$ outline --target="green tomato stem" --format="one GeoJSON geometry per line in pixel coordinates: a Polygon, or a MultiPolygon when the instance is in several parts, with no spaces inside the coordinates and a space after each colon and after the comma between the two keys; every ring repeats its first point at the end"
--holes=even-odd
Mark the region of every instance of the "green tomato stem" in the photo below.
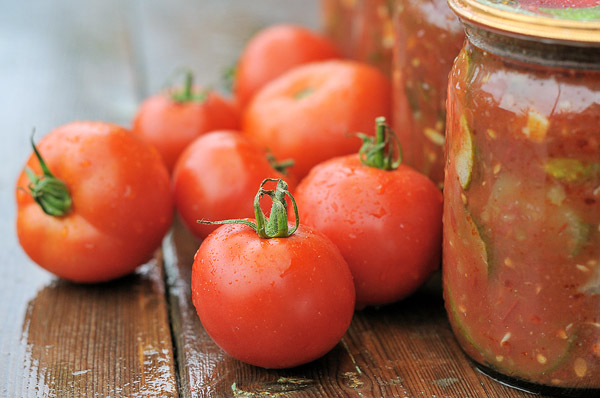
{"type": "Polygon", "coordinates": [[[402,161],[402,148],[393,130],[387,125],[385,117],[379,117],[375,119],[376,124],[375,129],[376,129],[375,138],[358,132],[357,136],[363,140],[363,144],[359,151],[359,156],[362,163],[368,166],[384,170],[393,170],[398,168],[402,161]]]}
{"type": "Polygon", "coordinates": [[[233,92],[233,88],[235,83],[236,69],[236,67],[237,66],[233,65],[228,67],[223,71],[221,80],[221,84],[223,88],[226,92],[230,94],[233,92]]]}
{"type": "Polygon", "coordinates": [[[185,70],[184,79],[184,84],[182,90],[175,90],[171,93],[171,97],[173,101],[180,103],[198,102],[201,103],[206,100],[211,89],[207,88],[199,92],[198,93],[194,92],[194,76],[192,70],[185,70]]]}
{"type": "Polygon", "coordinates": [[[67,186],[64,182],[53,175],[36,147],[32,134],[31,139],[31,143],[34,152],[39,162],[43,174],[40,176],[36,175],[29,167],[25,167],[25,171],[30,181],[27,187],[33,199],[42,209],[48,215],[59,217],[66,215],[72,210],[72,199],[67,186]]]}
{"type": "Polygon", "coordinates": [[[295,93],[293,97],[296,100],[300,100],[307,97],[313,93],[314,91],[315,90],[311,87],[307,87],[295,93]]]}
{"type": "Polygon", "coordinates": [[[183,96],[186,101],[190,101],[192,97],[193,79],[193,75],[191,71],[187,71],[185,75],[184,85],[183,96]]]}
{"type": "MultiPolygon", "coordinates": [[[[376,128],[375,143],[378,144],[385,143],[386,139],[386,129],[385,118],[376,118],[376,128]]],[[[385,148],[381,148],[380,150],[375,151],[374,155],[374,159],[375,167],[382,169],[384,165],[384,152],[385,148]]]]}
{"type": "Polygon", "coordinates": [[[291,236],[298,229],[299,223],[299,218],[297,206],[294,198],[288,190],[288,185],[284,180],[280,179],[266,178],[261,184],[254,200],[255,223],[249,220],[239,219],[234,219],[217,221],[197,220],[197,222],[205,225],[226,224],[242,224],[251,227],[258,235],[261,239],[278,238],[285,238],[291,236]],[[290,198],[293,206],[295,218],[295,225],[290,230],[288,224],[288,218],[286,196],[290,198]],[[269,217],[267,219],[260,206],[260,200],[265,196],[269,196],[272,201],[272,205],[269,217]],[[268,190],[263,187],[267,182],[277,182],[276,190],[268,190]]]}
{"type": "Polygon", "coordinates": [[[293,159],[288,159],[280,161],[277,161],[274,155],[269,151],[268,150],[266,157],[267,160],[272,168],[285,176],[289,175],[288,174],[288,168],[292,167],[295,163],[293,159]]]}

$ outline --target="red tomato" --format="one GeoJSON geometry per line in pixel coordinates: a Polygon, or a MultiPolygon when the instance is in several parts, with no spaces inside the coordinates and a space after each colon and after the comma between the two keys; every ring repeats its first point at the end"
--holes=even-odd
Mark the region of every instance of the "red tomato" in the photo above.
{"type": "Polygon", "coordinates": [[[386,304],[402,299],[413,292],[430,277],[440,263],[442,218],[442,194],[431,180],[407,166],[399,165],[397,169],[385,170],[363,164],[357,154],[332,159],[316,166],[298,186],[295,195],[303,222],[328,236],[339,248],[350,267],[355,281],[357,307],[386,304]]]}
{"type": "MultiPolygon", "coordinates": [[[[42,139],[37,147],[51,173],[67,186],[66,196],[71,198],[72,206],[65,206],[66,215],[58,216],[47,215],[26,190],[31,181],[24,170],[18,178],[16,194],[17,206],[17,231],[20,244],[31,259],[47,270],[63,278],[79,282],[100,282],[126,275],[151,258],[171,224],[172,214],[172,203],[169,187],[169,175],[156,150],[122,127],[102,122],[76,122],[58,128],[42,139]]],[[[41,174],[40,161],[32,154],[26,165],[37,175],[41,174]]],[[[51,205],[55,202],[53,198],[47,195],[39,200],[51,205]]],[[[59,184],[50,178],[44,178],[51,185],[59,184]]]]}
{"type": "Polygon", "coordinates": [[[183,222],[196,237],[203,238],[216,229],[216,226],[197,224],[198,219],[215,220],[250,217],[254,217],[253,202],[257,186],[266,178],[284,178],[283,174],[275,170],[267,159],[267,153],[236,131],[219,131],[209,133],[198,138],[182,153],[173,173],[173,190],[175,205],[183,222]]]}
{"type": "Polygon", "coordinates": [[[239,115],[235,106],[213,91],[203,92],[197,88],[187,95],[180,91],[168,91],[146,99],[141,105],[135,117],[133,124],[133,131],[157,148],[170,172],[182,151],[197,137],[207,132],[220,129],[237,129],[239,125],[239,115]]]}
{"type": "Polygon", "coordinates": [[[390,112],[390,84],[386,77],[374,67],[352,61],[327,61],[301,66],[285,74],[267,85],[254,98],[247,108],[243,116],[243,130],[246,135],[261,145],[270,149],[279,158],[292,158],[296,162],[290,171],[299,178],[303,178],[314,165],[333,157],[356,152],[360,146],[360,142],[348,134],[360,131],[371,132],[374,118],[380,116],[388,116],[390,112]]]}
{"type": "MultiPolygon", "coordinates": [[[[355,301],[352,277],[347,265],[336,246],[322,234],[301,225],[291,234],[286,229],[284,237],[261,238],[249,225],[223,225],[204,240],[195,256],[192,272],[192,299],[204,328],[219,346],[231,356],[250,364],[267,368],[285,368],[307,363],[325,354],[338,343],[349,326],[353,315],[355,301]]],[[[289,228],[285,218],[274,217],[289,228]]],[[[278,215],[285,217],[285,208],[278,215]]]]}
{"type": "Polygon", "coordinates": [[[236,67],[234,85],[233,89],[238,103],[241,107],[245,106],[249,101],[265,84],[289,70],[301,64],[341,57],[334,43],[327,38],[300,26],[285,24],[280,24],[269,27],[261,31],[251,38],[242,53],[236,67]]]}

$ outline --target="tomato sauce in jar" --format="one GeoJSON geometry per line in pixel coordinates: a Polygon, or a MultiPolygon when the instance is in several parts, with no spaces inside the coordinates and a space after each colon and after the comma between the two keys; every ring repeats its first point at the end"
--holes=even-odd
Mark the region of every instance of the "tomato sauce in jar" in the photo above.
{"type": "Polygon", "coordinates": [[[600,396],[600,3],[592,10],[540,7],[530,0],[521,5],[479,0],[450,0],[450,4],[466,25],[467,40],[451,72],[448,92],[443,261],[444,298],[451,326],[463,350],[486,373],[510,385],[531,391],[566,396],[600,396]]]}
{"type": "Polygon", "coordinates": [[[394,129],[403,146],[404,162],[426,175],[439,185],[443,183],[445,128],[446,113],[445,109],[448,74],[455,58],[461,49],[464,39],[464,30],[458,19],[450,9],[445,0],[405,0],[397,3],[394,18],[396,40],[393,52],[394,119],[394,129]]]}
{"type": "Polygon", "coordinates": [[[391,66],[392,50],[394,43],[394,34],[392,20],[392,16],[395,0],[322,0],[321,4],[323,21],[326,33],[335,41],[345,57],[368,63],[378,67],[387,76],[391,76],[391,66]]]}

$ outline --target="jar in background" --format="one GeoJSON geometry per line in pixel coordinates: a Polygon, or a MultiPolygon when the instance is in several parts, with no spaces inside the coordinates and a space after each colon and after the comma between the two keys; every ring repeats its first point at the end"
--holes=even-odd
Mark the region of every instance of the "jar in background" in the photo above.
{"type": "Polygon", "coordinates": [[[465,24],[467,40],[451,72],[448,96],[447,157],[444,197],[443,278],[445,303],[451,325],[461,347],[483,372],[510,385],[535,392],[565,396],[600,396],[600,22],[598,9],[539,9],[533,0],[524,1],[450,0],[450,4],[465,24]]]}
{"type": "Polygon", "coordinates": [[[392,18],[392,11],[395,0],[322,0],[321,4],[323,21],[326,34],[334,40],[345,57],[369,63],[377,67],[388,77],[391,73],[391,55],[394,42],[392,18]]]}
{"type": "Polygon", "coordinates": [[[449,71],[465,40],[463,27],[448,6],[445,0],[405,0],[396,2],[394,14],[395,36],[395,43],[393,51],[393,85],[394,111],[393,115],[394,129],[402,144],[404,156],[404,162],[431,178],[439,186],[443,183],[445,128],[446,115],[445,108],[449,71]]]}

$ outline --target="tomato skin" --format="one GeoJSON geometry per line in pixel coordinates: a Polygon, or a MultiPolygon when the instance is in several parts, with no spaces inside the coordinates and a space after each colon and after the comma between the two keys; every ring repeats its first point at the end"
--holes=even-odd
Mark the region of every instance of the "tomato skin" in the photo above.
{"type": "MultiPolygon", "coordinates": [[[[50,272],[68,280],[85,283],[106,281],[126,275],[151,258],[171,224],[172,216],[172,201],[169,188],[169,175],[156,150],[124,128],[112,124],[99,122],[76,122],[59,127],[44,137],[37,146],[51,172],[66,183],[72,197],[73,205],[72,211],[63,217],[47,216],[28,193],[18,187],[26,188],[30,181],[23,171],[16,182],[17,219],[17,232],[20,244],[32,260],[50,272]]],[[[39,163],[33,154],[26,163],[36,174],[41,175],[39,163]]]]}
{"type": "Polygon", "coordinates": [[[341,57],[339,51],[331,40],[302,26],[287,24],[277,24],[264,29],[252,37],[244,49],[237,64],[233,90],[239,106],[244,107],[259,90],[267,83],[293,68],[302,64],[341,57]]]}
{"type": "Polygon", "coordinates": [[[272,168],[266,157],[266,151],[257,146],[238,132],[230,130],[211,132],[196,139],[182,154],[173,172],[173,195],[176,207],[183,222],[196,237],[202,239],[217,228],[217,226],[197,224],[197,220],[202,219],[212,221],[227,219],[254,217],[253,201],[256,194],[256,188],[266,178],[284,178],[288,181],[291,192],[295,186],[295,179],[286,177],[272,168]]]}
{"type": "Polygon", "coordinates": [[[339,248],[349,265],[355,280],[357,307],[388,304],[408,296],[427,280],[439,265],[441,252],[442,206],[442,193],[427,177],[404,165],[393,171],[386,171],[362,165],[357,154],[329,160],[315,167],[307,177],[298,185],[295,196],[302,221],[328,236],[339,248]]]}
{"type": "Polygon", "coordinates": [[[296,164],[290,169],[299,179],[303,178],[313,166],[330,158],[357,152],[361,144],[360,140],[349,135],[356,132],[368,133],[373,131],[373,120],[379,116],[388,117],[390,112],[390,82],[382,73],[372,66],[352,61],[327,61],[301,66],[272,81],[259,92],[245,110],[242,121],[242,129],[246,135],[261,145],[270,148],[278,158],[293,158],[296,164]],[[295,98],[300,94],[302,98],[295,98]]]}
{"type": "Polygon", "coordinates": [[[182,151],[195,139],[206,132],[222,129],[238,129],[240,122],[239,113],[235,105],[223,98],[211,90],[203,102],[196,101],[178,102],[172,99],[170,93],[166,92],[151,97],[145,100],[140,106],[133,122],[133,132],[141,136],[145,140],[157,148],[170,172],[172,171],[177,160],[182,151]]]}
{"type": "Polygon", "coordinates": [[[216,343],[231,356],[250,364],[267,368],[285,368],[307,363],[324,355],[338,343],[349,326],[354,312],[354,287],[348,266],[333,243],[323,235],[302,225],[294,234],[286,238],[260,239],[250,227],[238,224],[222,226],[204,240],[195,256],[192,273],[192,299],[203,326],[216,343]]]}

